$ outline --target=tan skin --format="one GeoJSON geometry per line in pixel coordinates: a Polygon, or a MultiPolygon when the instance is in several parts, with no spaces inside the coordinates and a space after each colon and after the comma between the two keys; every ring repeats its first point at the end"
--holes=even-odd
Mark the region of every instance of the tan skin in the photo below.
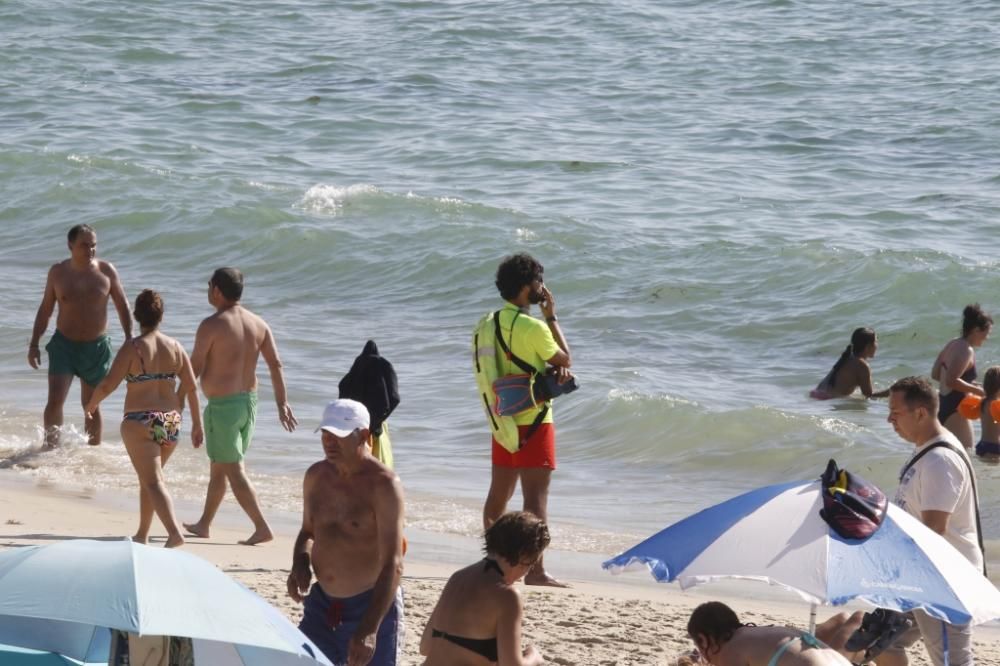
{"type": "MultiPolygon", "coordinates": [[[[1000,400],[1000,390],[993,395],[989,396],[984,396],[984,402],[980,419],[981,427],[981,435],[980,439],[985,442],[996,443],[1000,442],[1000,425],[993,418],[991,414],[990,408],[993,401],[1000,400]]],[[[998,460],[998,456],[992,455],[979,456],[982,459],[994,462],[998,460]]]]}
{"type": "MultiPolygon", "coordinates": [[[[31,368],[38,369],[41,363],[40,341],[57,306],[56,330],[71,341],[84,342],[98,339],[107,332],[107,306],[110,299],[114,305],[127,340],[131,337],[132,326],[127,299],[115,268],[110,263],[96,259],[97,239],[95,232],[82,231],[68,247],[72,257],[50,267],[42,300],[37,312],[29,344],[27,359],[31,368]]],[[[45,432],[45,448],[52,448],[59,443],[59,432],[64,420],[63,407],[73,381],[73,375],[48,375],[48,396],[43,417],[45,432]]],[[[90,445],[100,445],[102,433],[102,419],[99,411],[93,411],[85,418],[85,427],[90,445]]],[[[87,405],[95,388],[81,381],[81,405],[87,405]]]]}
{"type": "MultiPolygon", "coordinates": [[[[506,512],[507,504],[520,480],[523,498],[523,510],[532,513],[547,523],[547,502],[552,470],[547,468],[511,468],[493,465],[491,484],[484,507],[483,517],[484,529],[489,527],[506,512]]],[[[556,317],[556,304],[551,292],[539,278],[523,287],[517,297],[509,301],[520,308],[529,309],[532,304],[537,303],[560,350],[545,362],[556,368],[559,383],[563,383],[573,377],[569,370],[572,364],[570,350],[558,321],[547,321],[556,317]]],[[[525,577],[525,584],[568,587],[548,574],[541,557],[533,568],[525,577]]]]}
{"type": "MultiPolygon", "coordinates": [[[[921,406],[911,407],[907,405],[901,392],[891,392],[889,400],[889,414],[887,419],[901,438],[918,446],[941,438],[945,430],[938,420],[937,415],[932,413],[926,408],[921,406]]],[[[942,535],[946,534],[950,512],[929,510],[921,512],[921,521],[936,532],[942,535]]]]}
{"type": "Polygon", "coordinates": [[[360,429],[343,437],[321,430],[325,459],[312,465],[306,472],[303,489],[303,523],[294,545],[292,568],[287,580],[287,592],[293,600],[301,603],[308,591],[313,573],[322,590],[331,597],[342,598],[354,596],[368,590],[374,591],[369,606],[350,641],[348,666],[364,666],[375,652],[377,629],[394,601],[402,573],[403,494],[400,482],[392,471],[370,455],[365,446],[369,434],[367,429],[360,429]]]}
{"type": "MultiPolygon", "coordinates": [[[[692,636],[701,656],[702,660],[713,666],[767,666],[774,653],[780,646],[803,634],[800,630],[778,626],[744,626],[736,630],[730,639],[721,644],[703,634],[692,636]]],[[[837,650],[827,647],[810,647],[795,639],[780,658],[778,666],[850,666],[850,662],[837,650]]]]}
{"type": "Polygon", "coordinates": [[[521,597],[514,585],[534,566],[534,560],[512,564],[504,558],[489,554],[498,564],[503,574],[491,569],[485,569],[482,561],[462,569],[450,577],[428,621],[421,638],[420,651],[426,658],[423,666],[487,666],[491,663],[485,657],[440,637],[434,638],[431,632],[435,629],[457,636],[475,639],[497,638],[498,666],[535,666],[543,663],[542,655],[532,646],[522,647],[521,632],[523,609],[521,597]]]}
{"type": "Polygon", "coordinates": [[[832,387],[821,385],[816,388],[825,392],[832,398],[850,396],[857,388],[868,398],[882,398],[887,397],[889,393],[888,389],[876,393],[873,388],[871,367],[866,360],[874,357],[878,348],[877,339],[870,344],[858,355],[848,358],[838,371],[832,387]]]}
{"type": "MultiPolygon", "coordinates": [[[[144,328],[134,342],[126,342],[119,350],[106,377],[96,388],[86,408],[89,413],[95,411],[101,401],[116,389],[127,374],[140,374],[144,365],[147,373],[175,373],[180,381],[158,380],[128,384],[124,407],[125,412],[150,411],[183,411],[185,398],[191,412],[191,442],[196,449],[204,442],[196,382],[189,357],[177,341],[163,334],[156,327],[144,328]]],[[[183,546],[184,539],[173,509],[172,501],[163,479],[163,468],[176,448],[175,444],[158,444],[151,438],[147,427],[140,422],[122,420],[121,436],[140,482],[140,523],[133,541],[147,544],[154,511],[168,532],[166,547],[183,546]]]]}
{"type": "MultiPolygon", "coordinates": [[[[939,354],[932,367],[931,378],[940,382],[941,394],[956,391],[983,397],[983,389],[977,384],[966,382],[960,378],[975,362],[975,349],[981,346],[990,335],[992,327],[974,329],[966,336],[950,340],[939,354]]],[[[956,411],[942,424],[959,439],[966,448],[972,448],[974,436],[971,422],[956,411]]]]}
{"type": "MultiPolygon", "coordinates": [[[[226,299],[218,288],[209,281],[208,300],[217,310],[215,314],[205,319],[198,328],[191,360],[195,376],[200,378],[202,390],[208,399],[257,390],[258,383],[256,369],[259,358],[263,357],[268,367],[278,409],[279,420],[286,431],[292,432],[298,424],[288,403],[282,365],[271,330],[264,320],[242,306],[239,302],[226,299]]],[[[242,461],[235,463],[211,463],[210,476],[203,513],[196,523],[184,523],[184,528],[196,537],[210,537],[210,526],[225,496],[227,486],[231,488],[236,499],[253,523],[255,532],[240,544],[253,545],[273,540],[273,534],[260,508],[256,493],[242,461]]]]}

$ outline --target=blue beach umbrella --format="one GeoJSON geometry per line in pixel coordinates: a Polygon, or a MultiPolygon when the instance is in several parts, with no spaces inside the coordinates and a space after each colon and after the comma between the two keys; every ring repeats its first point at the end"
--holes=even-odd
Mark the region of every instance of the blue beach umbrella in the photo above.
{"type": "Polygon", "coordinates": [[[0,663],[4,666],[107,666],[107,658],[99,662],[82,662],[52,652],[35,650],[5,645],[0,645],[0,663]]]}
{"type": "Polygon", "coordinates": [[[10,549],[0,553],[0,644],[53,652],[80,661],[108,661],[111,629],[143,635],[191,637],[195,655],[213,655],[212,664],[306,665],[331,663],[280,611],[200,557],[178,550],[151,547],[127,541],[68,540],[49,545],[10,549]]]}
{"type": "Polygon", "coordinates": [[[842,538],[819,516],[823,505],[821,480],[784,483],[757,489],[706,509],[676,523],[602,564],[614,573],[632,567],[647,567],[658,582],[678,582],[683,589],[720,579],[745,579],[762,581],[794,591],[815,608],[816,604],[841,605],[853,600],[902,611],[919,608],[936,618],[954,624],[977,624],[1000,617],[1000,591],[946,540],[898,507],[890,504],[880,528],[866,540],[842,538]]]}

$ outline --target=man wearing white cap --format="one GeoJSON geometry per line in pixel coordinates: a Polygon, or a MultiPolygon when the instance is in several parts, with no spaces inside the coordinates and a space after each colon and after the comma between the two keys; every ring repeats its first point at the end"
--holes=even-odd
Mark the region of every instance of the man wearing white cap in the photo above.
{"type": "Polygon", "coordinates": [[[304,604],[304,615],[299,627],[336,666],[395,666],[402,647],[403,623],[402,591],[399,585],[402,571],[403,498],[401,484],[392,471],[370,455],[365,445],[369,435],[369,413],[362,403],[342,398],[327,405],[319,428],[325,459],[312,465],[305,474],[303,523],[294,546],[292,570],[286,583],[290,597],[304,604]],[[309,586],[314,571],[317,584],[309,586]]]}

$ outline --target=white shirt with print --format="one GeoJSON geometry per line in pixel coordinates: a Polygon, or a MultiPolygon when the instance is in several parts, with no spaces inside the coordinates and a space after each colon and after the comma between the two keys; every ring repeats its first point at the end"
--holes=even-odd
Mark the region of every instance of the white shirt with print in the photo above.
{"type": "Polygon", "coordinates": [[[944,433],[916,447],[913,455],[908,459],[907,464],[925,447],[937,441],[946,441],[962,453],[943,447],[935,448],[926,454],[906,472],[898,487],[894,502],[919,520],[923,511],[942,511],[950,514],[944,538],[949,542],[980,570],[983,566],[983,558],[980,550],[976,527],[974,496],[969,476],[968,457],[961,443],[949,431],[944,433]]]}

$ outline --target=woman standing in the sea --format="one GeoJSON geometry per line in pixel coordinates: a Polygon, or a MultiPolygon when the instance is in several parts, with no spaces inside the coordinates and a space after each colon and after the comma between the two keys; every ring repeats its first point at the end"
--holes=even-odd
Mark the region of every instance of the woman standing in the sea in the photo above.
{"type": "Polygon", "coordinates": [[[939,394],[940,400],[938,420],[963,443],[966,448],[971,448],[975,442],[971,422],[958,412],[958,405],[967,393],[983,397],[984,393],[981,387],[973,382],[977,376],[975,362],[975,349],[983,344],[991,332],[993,320],[977,303],[966,306],[963,312],[962,336],[948,342],[936,358],[931,371],[931,378],[939,382],[939,394]]]}

